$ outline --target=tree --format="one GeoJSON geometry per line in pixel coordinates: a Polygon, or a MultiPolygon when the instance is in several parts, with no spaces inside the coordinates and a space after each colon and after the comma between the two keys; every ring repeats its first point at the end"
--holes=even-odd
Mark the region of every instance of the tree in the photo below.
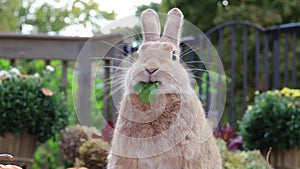
{"type": "Polygon", "coordinates": [[[53,0],[41,4],[37,1],[33,0],[16,0],[14,1],[0,0],[0,16],[1,22],[0,31],[16,31],[23,32],[26,28],[29,33],[47,33],[51,32],[58,33],[62,30],[68,26],[75,25],[81,25],[92,30],[94,32],[98,32],[100,27],[99,21],[106,19],[115,19],[115,12],[110,12],[100,11],[99,4],[92,0],[82,1],[84,0],[74,0],[63,2],[57,0],[53,0]]]}
{"type": "Polygon", "coordinates": [[[271,26],[286,23],[296,22],[300,21],[299,17],[294,17],[300,15],[299,6],[299,1],[297,0],[285,1],[287,0],[279,0],[275,1],[271,0],[242,0],[244,1],[236,0],[206,0],[208,1],[200,0],[196,1],[196,0],[189,1],[181,0],[162,0],[161,5],[159,9],[160,12],[168,12],[171,8],[176,7],[180,8],[184,14],[186,20],[191,22],[205,32],[218,24],[233,20],[238,20],[247,21],[258,24],[262,26],[271,26]]]}
{"type": "Polygon", "coordinates": [[[192,23],[200,28],[201,31],[205,32],[214,26],[213,19],[216,17],[218,8],[217,7],[218,2],[220,2],[220,0],[193,0],[189,1],[183,0],[162,0],[161,5],[159,11],[162,12],[168,12],[171,8],[176,7],[178,7],[183,13],[186,20],[192,23]]]}
{"type": "Polygon", "coordinates": [[[21,0],[15,0],[11,1],[5,0],[0,0],[0,31],[4,32],[13,31],[19,30],[19,21],[18,12],[21,6],[21,0]]]}
{"type": "Polygon", "coordinates": [[[154,11],[158,12],[158,11],[160,7],[160,5],[161,4],[152,2],[148,5],[144,5],[138,6],[136,11],[135,14],[137,16],[138,16],[145,10],[149,8],[154,10],[154,11]]]}
{"type": "Polygon", "coordinates": [[[216,17],[214,19],[214,24],[219,24],[227,21],[236,20],[240,20],[247,21],[264,26],[272,26],[285,23],[298,22],[300,21],[299,17],[294,17],[300,15],[299,6],[299,1],[297,0],[285,1],[287,0],[279,0],[275,1],[271,0],[263,0],[265,1],[257,0],[246,0],[242,1],[236,0],[231,0],[226,2],[229,4],[225,6],[218,2],[218,8],[216,17]]]}

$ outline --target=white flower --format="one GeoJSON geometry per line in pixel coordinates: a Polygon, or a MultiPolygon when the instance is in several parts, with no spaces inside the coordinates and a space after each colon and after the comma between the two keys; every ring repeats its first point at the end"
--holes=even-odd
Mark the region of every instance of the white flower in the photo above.
{"type": "Polygon", "coordinates": [[[39,73],[35,73],[33,76],[36,78],[39,78],[40,77],[39,73]]]}
{"type": "Polygon", "coordinates": [[[16,75],[20,75],[20,71],[16,68],[11,68],[9,72],[12,74],[16,75]]]}
{"type": "Polygon", "coordinates": [[[51,72],[53,72],[54,71],[54,67],[50,66],[52,65],[47,65],[46,67],[46,71],[47,70],[51,72]]]}
{"type": "Polygon", "coordinates": [[[0,77],[6,77],[11,78],[11,76],[9,72],[2,70],[0,70],[0,77]]]}

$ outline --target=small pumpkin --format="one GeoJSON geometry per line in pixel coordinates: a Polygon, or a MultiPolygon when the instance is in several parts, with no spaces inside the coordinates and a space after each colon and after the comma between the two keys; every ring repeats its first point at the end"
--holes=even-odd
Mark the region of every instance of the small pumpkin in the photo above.
{"type": "MultiPolygon", "coordinates": [[[[21,167],[14,165],[4,165],[0,164],[0,169],[23,169],[21,167]]],[[[14,159],[12,155],[8,154],[0,154],[0,160],[4,160],[13,161],[13,159],[14,159]]]]}

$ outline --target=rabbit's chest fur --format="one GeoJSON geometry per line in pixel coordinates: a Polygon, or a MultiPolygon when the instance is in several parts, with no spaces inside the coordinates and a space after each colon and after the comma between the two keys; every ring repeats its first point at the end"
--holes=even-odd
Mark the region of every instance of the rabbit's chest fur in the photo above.
{"type": "MultiPolygon", "coordinates": [[[[202,106],[200,102],[195,102],[196,96],[184,96],[176,94],[168,94],[163,97],[165,101],[157,100],[158,107],[160,102],[165,104],[163,111],[158,113],[156,111],[161,109],[151,109],[151,104],[145,105],[141,104],[137,95],[131,94],[126,97],[122,103],[120,112],[112,145],[112,152],[119,152],[114,155],[110,155],[109,160],[109,168],[128,169],[128,168],[135,169],[183,169],[197,169],[206,168],[203,166],[215,166],[217,161],[218,166],[221,162],[218,155],[218,151],[213,138],[203,133],[206,123],[202,106]],[[147,120],[145,119],[140,119],[138,113],[142,116],[150,117],[149,122],[138,122],[138,120],[147,120]],[[203,138],[209,138],[201,141],[201,132],[203,138]],[[136,114],[133,121],[129,119],[136,114]],[[152,117],[151,114],[157,114],[152,117]]],[[[211,167],[211,169],[219,169],[216,167],[211,167]]],[[[208,133],[212,132],[208,128],[208,133]]]]}
{"type": "Polygon", "coordinates": [[[176,120],[179,114],[180,106],[181,103],[180,96],[175,94],[169,94],[165,95],[164,99],[166,104],[159,108],[154,108],[151,106],[160,106],[158,105],[152,105],[148,104],[144,105],[140,102],[140,100],[136,94],[130,94],[126,100],[126,109],[122,110],[126,117],[122,116],[121,115],[119,120],[122,124],[119,130],[120,133],[125,135],[129,137],[140,138],[147,138],[157,136],[161,134],[170,128],[176,120]],[[128,120],[125,115],[130,113],[126,111],[131,111],[135,117],[142,116],[144,117],[140,119],[136,117],[136,121],[128,120]],[[145,119],[145,115],[149,117],[149,119],[145,119]]]}

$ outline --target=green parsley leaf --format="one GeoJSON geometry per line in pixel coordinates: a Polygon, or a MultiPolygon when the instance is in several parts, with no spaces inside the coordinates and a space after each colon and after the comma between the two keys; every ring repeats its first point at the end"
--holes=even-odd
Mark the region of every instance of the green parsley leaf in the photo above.
{"type": "Polygon", "coordinates": [[[147,83],[143,82],[139,82],[134,88],[134,92],[138,94],[139,96],[140,101],[141,99],[142,104],[146,104],[151,102],[154,98],[154,96],[157,90],[158,86],[158,82],[151,82],[147,83]]]}

